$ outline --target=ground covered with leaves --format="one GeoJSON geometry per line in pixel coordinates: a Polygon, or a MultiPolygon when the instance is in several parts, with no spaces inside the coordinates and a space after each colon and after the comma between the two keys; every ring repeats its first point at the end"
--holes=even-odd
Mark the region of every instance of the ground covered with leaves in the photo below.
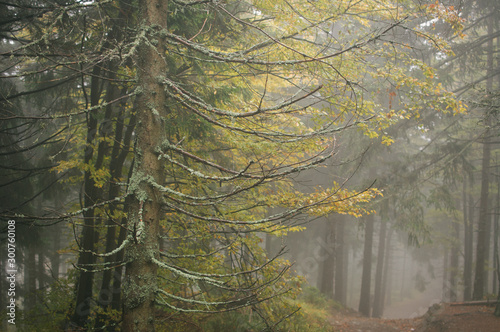
{"type": "Polygon", "coordinates": [[[445,303],[433,305],[426,314],[420,317],[411,319],[381,319],[364,317],[357,313],[352,311],[334,311],[329,320],[333,327],[333,331],[340,332],[366,331],[377,332],[391,332],[395,331],[404,332],[408,331],[423,332],[495,332],[500,331],[500,317],[493,316],[494,306],[458,305],[445,303]]]}

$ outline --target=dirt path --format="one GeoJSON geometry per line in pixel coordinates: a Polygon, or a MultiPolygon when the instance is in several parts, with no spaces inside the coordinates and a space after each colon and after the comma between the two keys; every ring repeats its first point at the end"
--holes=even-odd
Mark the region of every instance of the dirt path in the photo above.
{"type": "Polygon", "coordinates": [[[500,318],[493,315],[494,310],[494,306],[459,306],[447,304],[441,304],[440,306],[436,305],[436,311],[430,314],[426,314],[424,317],[422,328],[419,332],[442,332],[446,331],[461,332],[500,332],[500,318]]]}
{"type": "Polygon", "coordinates": [[[367,318],[355,313],[337,313],[333,314],[330,320],[336,332],[440,332],[500,332],[500,318],[493,316],[494,307],[488,306],[452,306],[449,304],[435,304],[430,308],[426,314],[418,318],[406,319],[385,319],[367,318]]]}

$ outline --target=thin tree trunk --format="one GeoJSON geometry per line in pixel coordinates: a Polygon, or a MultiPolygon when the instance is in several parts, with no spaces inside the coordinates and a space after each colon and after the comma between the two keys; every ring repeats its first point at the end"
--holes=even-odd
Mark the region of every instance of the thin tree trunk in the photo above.
{"type": "Polygon", "coordinates": [[[36,298],[35,294],[36,290],[36,253],[35,255],[36,250],[35,246],[33,244],[26,246],[24,257],[25,270],[24,273],[24,287],[25,309],[28,311],[34,309],[36,302],[36,298]]]}
{"type": "Polygon", "coordinates": [[[37,250],[38,254],[37,255],[37,264],[36,275],[36,279],[38,283],[37,289],[43,289],[45,286],[47,281],[46,276],[44,247],[38,247],[37,250]]]}
{"type": "Polygon", "coordinates": [[[465,179],[463,186],[463,200],[464,230],[464,270],[463,274],[464,284],[464,301],[468,301],[472,300],[472,287],[473,253],[473,200],[472,195],[473,179],[472,174],[468,174],[469,182],[469,187],[467,191],[467,185],[465,179]]]}
{"type": "Polygon", "coordinates": [[[335,254],[335,269],[334,296],[334,300],[340,303],[345,306],[347,299],[347,261],[348,257],[344,239],[345,221],[345,217],[339,214],[339,218],[336,224],[335,254]]]}
{"type": "Polygon", "coordinates": [[[457,301],[457,285],[458,281],[459,259],[459,240],[460,232],[459,223],[453,220],[453,233],[454,235],[452,241],[453,241],[450,256],[449,288],[449,299],[452,303],[457,301]]]}
{"type": "Polygon", "coordinates": [[[162,193],[149,182],[153,181],[161,185],[164,180],[164,169],[162,161],[158,157],[158,150],[165,139],[165,121],[167,114],[167,102],[163,87],[159,81],[158,75],[166,74],[168,70],[162,56],[166,51],[166,44],[160,30],[166,28],[166,20],[168,16],[168,0],[139,0],[141,24],[147,25],[149,31],[157,30],[157,36],[147,36],[157,40],[154,50],[149,43],[142,41],[138,47],[137,61],[138,83],[143,92],[138,97],[137,105],[138,121],[136,132],[136,151],[141,152],[136,155],[129,191],[132,195],[127,227],[132,234],[133,242],[127,249],[124,257],[127,262],[123,287],[124,305],[122,330],[126,332],[131,331],[155,331],[155,309],[155,296],[157,289],[157,271],[158,267],[153,259],[158,259],[159,249],[160,220],[163,215],[161,211],[162,193]]]}
{"type": "MultiPolygon", "coordinates": [[[[94,246],[96,241],[95,222],[95,212],[92,206],[98,202],[98,192],[93,179],[89,171],[85,171],[84,178],[83,204],[84,209],[83,216],[83,227],[79,247],[82,251],[79,255],[77,266],[80,270],[79,276],[76,283],[76,298],[75,307],[72,319],[72,324],[81,327],[85,326],[90,312],[93,289],[93,283],[94,273],[89,271],[95,265],[94,246]]],[[[94,142],[98,129],[98,122],[94,113],[89,113],[87,120],[87,129],[86,148],[84,154],[84,163],[89,165],[92,160],[94,153],[94,142]]],[[[91,87],[90,106],[98,106],[101,93],[100,79],[101,67],[96,65],[93,69],[93,77],[91,81],[91,87]]]]}
{"type": "MultiPolygon", "coordinates": [[[[492,250],[491,246],[492,240],[492,236],[493,216],[489,211],[486,226],[486,234],[484,248],[485,246],[485,261],[484,284],[484,294],[488,294],[490,289],[489,287],[490,285],[489,271],[492,267],[490,259],[490,253],[492,250]]],[[[492,205],[491,196],[488,205],[491,212],[492,205]]]]}
{"type": "MultiPolygon", "coordinates": [[[[493,232],[493,260],[494,266],[492,280],[493,278],[493,294],[498,294],[498,284],[500,280],[498,280],[497,275],[499,270],[498,257],[498,248],[499,226],[500,202],[500,181],[497,175],[497,189],[495,209],[494,217],[493,232]]],[[[500,170],[497,166],[497,173],[498,175],[500,170]]]]}
{"type": "MultiPolygon", "coordinates": [[[[112,200],[119,196],[121,187],[118,183],[122,182],[123,170],[126,158],[129,154],[132,136],[132,132],[135,127],[135,116],[124,112],[125,108],[125,102],[119,105],[120,112],[117,117],[114,140],[114,144],[111,153],[110,170],[111,180],[108,195],[108,200],[112,200]],[[125,124],[125,115],[130,115],[130,120],[127,129],[124,134],[125,124]]],[[[103,272],[103,277],[100,292],[98,298],[99,304],[104,308],[111,305],[114,295],[121,292],[120,288],[111,287],[111,284],[115,270],[109,269],[103,272]]],[[[123,227],[117,227],[120,223],[108,217],[107,222],[106,247],[105,252],[110,252],[117,247],[117,235],[123,227]]],[[[105,257],[105,266],[110,267],[112,263],[121,261],[117,259],[117,254],[105,257]]],[[[108,215],[113,216],[117,203],[114,202],[109,205],[109,210],[108,215]]],[[[125,90],[120,93],[125,95],[125,90]]],[[[121,244],[124,239],[118,243],[121,244]]]]}
{"type": "Polygon", "coordinates": [[[443,274],[442,287],[443,291],[441,297],[442,295],[442,299],[444,302],[448,302],[448,298],[449,294],[448,290],[448,286],[449,262],[449,257],[450,255],[448,246],[444,245],[443,266],[443,274]]]}
{"type": "Polygon", "coordinates": [[[59,225],[56,225],[50,234],[52,234],[51,249],[49,253],[50,257],[50,263],[52,278],[57,279],[59,278],[60,262],[60,256],[57,250],[61,249],[61,229],[59,225]]]}
{"type": "Polygon", "coordinates": [[[381,295],[381,312],[383,313],[386,303],[389,304],[391,303],[391,294],[390,289],[388,290],[387,286],[390,282],[392,275],[388,272],[390,271],[391,255],[391,243],[393,231],[394,230],[390,229],[389,230],[386,243],[386,248],[384,262],[385,260],[383,275],[382,290],[381,295]]]}
{"type": "Polygon", "coordinates": [[[360,299],[359,308],[359,312],[364,315],[368,317],[370,316],[371,306],[371,280],[372,258],[373,237],[374,227],[374,219],[373,215],[366,216],[365,237],[364,245],[362,278],[360,299]]]}
{"type": "Polygon", "coordinates": [[[405,282],[406,278],[407,262],[407,249],[405,245],[403,256],[403,264],[401,281],[400,296],[399,300],[402,301],[404,298],[404,290],[406,286],[405,282]]]}
{"type": "Polygon", "coordinates": [[[381,225],[380,229],[378,250],[377,259],[377,264],[376,269],[374,291],[374,298],[373,311],[372,316],[378,318],[382,316],[383,312],[382,279],[383,275],[384,261],[385,248],[386,236],[387,220],[388,210],[388,202],[389,201],[385,200],[382,205],[381,218],[381,225]]]}
{"type": "MultiPolygon", "coordinates": [[[[500,290],[498,293],[497,300],[497,304],[495,308],[494,314],[496,317],[500,317],[500,290]]],[[[495,251],[494,257],[497,267],[500,266],[500,254],[497,247],[495,251]]],[[[498,268],[496,271],[496,278],[500,284],[500,271],[498,268]]],[[[497,234],[496,234],[497,236],[499,235],[497,234]]]]}

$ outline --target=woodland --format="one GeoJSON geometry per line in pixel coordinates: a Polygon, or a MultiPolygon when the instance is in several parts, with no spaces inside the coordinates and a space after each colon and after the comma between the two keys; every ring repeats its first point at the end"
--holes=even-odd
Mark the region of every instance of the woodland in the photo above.
{"type": "Polygon", "coordinates": [[[496,0],[94,0],[0,0],[0,330],[26,331],[333,331],[328,321],[330,311],[354,309],[366,317],[386,317],[399,302],[430,296],[405,316],[418,316],[435,302],[500,300],[499,218],[500,214],[500,3],[496,0]]]}

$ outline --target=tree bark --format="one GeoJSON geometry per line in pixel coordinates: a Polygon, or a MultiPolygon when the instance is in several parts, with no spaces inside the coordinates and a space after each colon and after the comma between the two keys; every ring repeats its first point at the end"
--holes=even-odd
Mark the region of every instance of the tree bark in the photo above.
{"type": "Polygon", "coordinates": [[[374,219],[373,215],[366,216],[365,235],[363,261],[362,281],[359,308],[359,312],[364,315],[368,317],[370,316],[371,304],[371,279],[372,257],[373,236],[374,228],[374,219]]]}
{"type": "Polygon", "coordinates": [[[162,161],[158,157],[158,151],[165,137],[165,121],[167,113],[166,98],[163,88],[160,75],[164,75],[169,71],[162,56],[166,53],[166,43],[160,30],[166,28],[166,19],[168,15],[168,1],[162,0],[140,0],[139,4],[142,29],[148,33],[144,36],[152,42],[141,41],[138,47],[137,60],[138,84],[142,91],[137,100],[137,116],[139,120],[136,131],[136,157],[129,192],[132,196],[131,200],[127,226],[133,239],[125,254],[126,267],[125,278],[123,285],[123,297],[124,305],[122,331],[155,331],[155,325],[155,296],[157,289],[157,264],[153,261],[159,257],[159,242],[162,194],[152,183],[162,184],[164,177],[164,169],[162,161]]]}

